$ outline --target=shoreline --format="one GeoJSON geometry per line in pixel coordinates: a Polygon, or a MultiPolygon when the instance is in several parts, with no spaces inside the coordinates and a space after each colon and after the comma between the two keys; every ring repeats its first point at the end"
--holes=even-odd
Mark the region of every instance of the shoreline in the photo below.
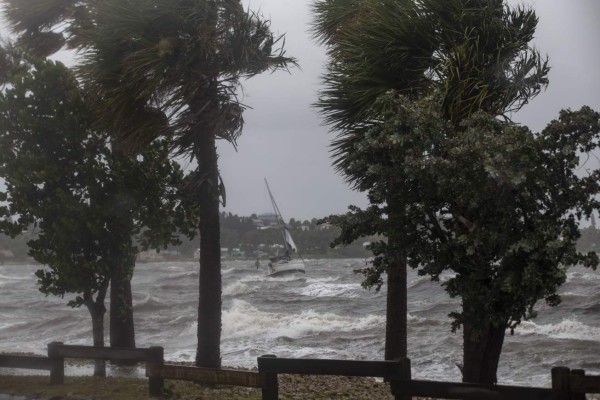
{"type": "MultiPolygon", "coordinates": [[[[69,376],[65,378],[65,385],[50,386],[48,375],[9,376],[1,374],[0,379],[0,400],[27,400],[32,399],[45,400],[136,400],[148,398],[148,380],[144,378],[120,378],[111,376],[104,378],[85,376],[69,376]]],[[[284,400],[321,400],[325,399],[394,400],[387,383],[377,382],[371,378],[363,378],[336,376],[293,375],[281,374],[279,378],[279,399],[284,400]]],[[[209,387],[188,382],[165,380],[165,394],[161,399],[193,400],[202,399],[225,400],[261,400],[261,389],[230,386],[209,387]]]]}
{"type": "MultiPolygon", "coordinates": [[[[65,359],[65,385],[51,386],[49,382],[49,372],[25,369],[0,368],[0,400],[136,400],[148,398],[148,381],[143,364],[131,366],[116,366],[106,362],[107,377],[93,377],[94,361],[75,359],[65,359]]],[[[319,400],[340,398],[362,400],[394,400],[388,384],[374,377],[358,377],[279,374],[280,400],[319,400]]],[[[261,400],[261,389],[232,386],[208,387],[188,382],[165,380],[166,396],[160,399],[195,400],[199,398],[219,400],[261,400]]],[[[238,370],[257,370],[257,368],[250,368],[223,366],[223,368],[238,370]]],[[[166,361],[170,364],[185,365],[194,365],[190,362],[166,361]]]]}

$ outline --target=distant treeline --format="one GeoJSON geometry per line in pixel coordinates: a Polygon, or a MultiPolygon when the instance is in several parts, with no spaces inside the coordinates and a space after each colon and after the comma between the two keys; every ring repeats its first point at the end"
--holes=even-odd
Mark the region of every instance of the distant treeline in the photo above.
{"type": "Polygon", "coordinates": [[[580,230],[581,236],[577,243],[579,251],[586,252],[590,251],[595,252],[600,252],[600,229],[596,228],[595,223],[594,225],[580,230]]]}
{"type": "MultiPolygon", "coordinates": [[[[259,254],[263,256],[274,255],[277,250],[276,245],[281,244],[281,234],[279,230],[271,228],[267,229],[257,229],[253,222],[258,217],[254,214],[248,217],[222,212],[221,217],[221,247],[227,250],[226,255],[234,257],[245,257],[252,258],[259,254]]],[[[338,228],[334,226],[325,227],[317,224],[317,218],[302,221],[291,218],[287,224],[302,256],[311,257],[340,257],[357,258],[370,256],[370,252],[364,248],[364,243],[378,239],[373,237],[357,241],[350,245],[331,248],[330,244],[340,232],[338,228]]],[[[15,261],[22,262],[31,260],[27,253],[28,249],[26,242],[35,235],[35,229],[31,232],[13,239],[8,236],[0,234],[0,262],[8,262],[15,261]]],[[[582,228],[578,246],[581,251],[600,251],[600,229],[593,226],[582,228]]],[[[198,246],[197,239],[190,241],[183,237],[182,245],[168,249],[179,254],[184,258],[192,258],[198,246]]]]}
{"type": "MultiPolygon", "coordinates": [[[[281,244],[281,234],[279,230],[271,228],[265,229],[257,229],[253,222],[257,217],[254,213],[250,217],[221,212],[221,247],[227,250],[226,255],[237,257],[244,257],[253,258],[259,254],[263,256],[274,255],[277,250],[276,245],[281,244]]],[[[370,252],[364,248],[364,243],[378,239],[373,237],[357,241],[348,246],[338,246],[332,249],[330,245],[340,232],[338,228],[334,226],[325,227],[317,224],[317,218],[302,221],[292,218],[287,223],[293,237],[302,255],[308,257],[340,257],[357,258],[370,256],[370,252]]],[[[7,261],[16,261],[20,262],[29,261],[27,242],[36,233],[33,229],[31,232],[13,239],[5,235],[0,235],[0,262],[7,261]]],[[[600,251],[600,229],[591,226],[581,229],[581,237],[578,242],[578,248],[582,251],[600,251]]],[[[181,246],[170,248],[169,251],[178,253],[184,258],[192,258],[198,246],[197,239],[190,241],[183,237],[181,246]]]]}
{"type": "MultiPolygon", "coordinates": [[[[258,255],[264,256],[277,254],[277,245],[282,245],[282,236],[280,231],[274,227],[258,229],[253,221],[259,219],[255,213],[250,216],[240,216],[230,213],[221,212],[220,216],[221,230],[221,247],[227,250],[227,254],[231,256],[256,257],[258,255]]],[[[325,225],[319,225],[316,218],[302,221],[292,218],[286,223],[302,256],[313,257],[367,257],[371,253],[364,248],[363,243],[377,239],[373,238],[365,238],[348,246],[339,246],[331,249],[330,245],[341,231],[336,227],[325,225]]],[[[186,241],[176,249],[184,256],[192,256],[198,246],[197,239],[193,241],[186,241]]]]}

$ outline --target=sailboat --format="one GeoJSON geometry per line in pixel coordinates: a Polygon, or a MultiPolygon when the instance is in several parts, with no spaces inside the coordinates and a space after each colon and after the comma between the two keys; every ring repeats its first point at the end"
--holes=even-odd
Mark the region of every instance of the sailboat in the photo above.
{"type": "Polygon", "coordinates": [[[292,274],[305,273],[305,265],[304,261],[300,255],[297,247],[285,222],[269,187],[266,177],[265,182],[274,211],[277,219],[277,223],[282,235],[284,252],[285,254],[269,258],[268,269],[265,274],[270,277],[277,277],[292,274]],[[300,259],[292,259],[292,253],[297,253],[300,259]]]}

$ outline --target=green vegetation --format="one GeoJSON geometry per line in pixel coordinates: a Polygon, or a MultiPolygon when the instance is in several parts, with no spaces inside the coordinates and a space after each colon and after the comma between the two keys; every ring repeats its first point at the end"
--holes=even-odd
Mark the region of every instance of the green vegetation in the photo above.
{"type": "Polygon", "coordinates": [[[221,304],[221,279],[219,210],[221,201],[225,202],[225,189],[218,170],[216,139],[225,139],[233,144],[242,132],[244,106],[237,98],[242,81],[266,71],[285,69],[296,61],[284,56],[282,37],[275,37],[270,30],[269,21],[245,8],[239,0],[159,0],[151,2],[144,0],[76,1],[47,0],[35,5],[21,0],[6,0],[6,15],[14,31],[19,34],[19,44],[42,56],[51,55],[65,45],[79,52],[78,78],[84,82],[90,102],[97,105],[94,122],[112,135],[113,144],[121,150],[137,150],[150,147],[159,139],[165,139],[173,152],[164,156],[185,155],[197,165],[191,180],[182,190],[182,195],[197,205],[200,248],[197,366],[216,367],[220,366],[221,304]]]}
{"type": "MultiPolygon", "coordinates": [[[[223,249],[222,256],[228,258],[264,258],[277,255],[277,251],[281,251],[281,234],[278,228],[272,227],[265,229],[259,229],[251,222],[259,218],[254,214],[248,217],[222,212],[220,216],[221,234],[221,245],[223,249]]],[[[339,245],[332,249],[331,244],[341,231],[338,227],[319,225],[316,218],[309,220],[301,221],[291,218],[287,225],[303,257],[314,258],[366,258],[371,254],[363,244],[377,240],[376,236],[365,237],[346,245],[339,245]]],[[[183,240],[182,245],[175,247],[171,247],[167,250],[178,253],[182,258],[192,259],[197,248],[197,242],[183,240]]]]}
{"type": "MultiPolygon", "coordinates": [[[[369,240],[374,257],[364,272],[366,287],[388,285],[385,358],[390,359],[407,356],[406,269],[408,265],[434,280],[449,272],[443,285],[451,297],[460,297],[461,309],[450,314],[453,330],[463,328],[464,381],[494,384],[505,332],[536,315],[533,309],[539,299],[556,306],[560,300],[556,290],[566,279],[565,269],[574,264],[595,268],[600,260],[595,252],[578,252],[579,223],[600,207],[600,170],[589,169],[587,177],[576,173],[582,158],[600,147],[600,115],[589,107],[564,111],[539,134],[510,121],[510,113],[519,110],[548,85],[548,62],[530,45],[538,20],[532,9],[508,6],[504,0],[317,0],[315,4],[315,35],[326,47],[330,59],[318,105],[337,136],[332,143],[335,166],[357,190],[368,193],[369,207],[325,219],[339,228],[327,229],[293,220],[288,223],[305,256],[364,256],[360,242],[369,240]]],[[[87,307],[92,317],[95,346],[103,346],[104,297],[111,281],[113,316],[129,313],[122,319],[132,321],[129,283],[138,249],[179,244],[178,232],[192,237],[196,227],[200,235],[199,295],[196,366],[220,367],[222,246],[233,256],[259,257],[275,254],[280,235],[274,229],[256,229],[253,219],[219,213],[226,196],[218,169],[217,138],[234,144],[242,131],[244,105],[237,101],[242,79],[294,65],[296,60],[284,56],[283,41],[270,31],[269,21],[248,10],[237,0],[107,0],[103,1],[43,0],[5,0],[7,15],[21,48],[0,51],[0,174],[7,182],[0,228],[12,237],[32,228],[28,254],[47,267],[36,272],[42,292],[60,296],[76,294],[70,305],[87,307]],[[79,66],[73,70],[31,55],[48,56],[64,46],[80,51],[79,66]],[[195,163],[195,170],[186,178],[171,158],[183,155],[195,163]]],[[[596,229],[586,229],[582,248],[595,251],[596,229]]]]}
{"type": "Polygon", "coordinates": [[[464,355],[463,379],[468,382],[494,383],[506,329],[513,329],[524,319],[535,317],[533,306],[542,299],[552,306],[558,303],[557,289],[565,280],[565,268],[578,263],[595,268],[599,261],[595,253],[577,253],[578,222],[598,207],[600,172],[591,168],[585,178],[574,174],[582,159],[597,148],[600,135],[600,116],[586,106],[578,111],[564,111],[539,134],[510,121],[509,113],[520,109],[546,86],[549,68],[545,59],[529,45],[537,25],[536,13],[524,7],[513,8],[501,0],[466,0],[380,1],[326,0],[316,2],[315,34],[326,46],[330,60],[324,80],[326,87],[317,105],[338,137],[332,142],[336,166],[358,190],[368,193],[370,206],[364,210],[352,207],[346,215],[329,217],[328,221],[343,228],[337,243],[350,243],[363,235],[380,234],[388,238],[372,245],[375,257],[370,268],[365,268],[365,285],[380,287],[387,272],[388,298],[386,333],[386,359],[406,356],[406,263],[437,281],[443,272],[450,271],[452,277],[442,284],[452,297],[461,297],[462,310],[451,313],[453,330],[462,327],[464,355]]]}
{"type": "MultiPolygon", "coordinates": [[[[28,254],[43,266],[36,274],[41,292],[62,297],[72,295],[68,304],[73,307],[85,306],[91,314],[95,346],[104,346],[104,299],[110,282],[128,285],[129,301],[115,301],[119,296],[111,296],[112,318],[121,315],[132,324],[128,334],[134,347],[130,281],[139,244],[143,248],[155,248],[179,243],[178,230],[193,236],[195,221],[184,218],[194,213],[190,207],[183,210],[177,191],[184,181],[184,176],[178,164],[167,161],[168,142],[158,141],[141,153],[125,155],[115,151],[105,132],[96,130],[93,125],[93,111],[83,89],[69,70],[62,64],[29,56],[18,49],[4,48],[0,53],[7,67],[0,94],[0,175],[5,181],[6,189],[1,195],[6,204],[2,209],[3,220],[0,229],[13,236],[20,234],[26,229],[35,231],[35,235],[27,235],[28,254]],[[116,272],[122,276],[121,280],[116,279],[116,272]]],[[[116,324],[111,323],[111,338],[116,324]]],[[[103,374],[99,363],[98,374],[103,374]]]]}

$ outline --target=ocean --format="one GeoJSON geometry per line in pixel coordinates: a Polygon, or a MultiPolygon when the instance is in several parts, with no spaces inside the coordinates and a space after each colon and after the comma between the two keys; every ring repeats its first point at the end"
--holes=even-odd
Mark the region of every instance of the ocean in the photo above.
{"type": "MultiPolygon", "coordinates": [[[[306,275],[281,278],[269,278],[250,261],[223,261],[222,362],[224,366],[256,367],[256,356],[272,353],[280,357],[383,360],[385,329],[385,286],[378,292],[360,287],[362,277],[352,272],[365,264],[363,259],[324,260],[307,260],[306,275]]],[[[568,271],[568,281],[560,290],[563,301],[558,307],[550,308],[540,301],[538,319],[521,323],[513,335],[507,334],[499,369],[499,383],[549,387],[551,367],[560,365],[582,369],[600,375],[600,273],[577,267],[568,271]]],[[[138,347],[164,346],[166,361],[192,361],[195,355],[198,282],[198,262],[174,262],[138,263],[132,282],[136,337],[138,347]]],[[[44,355],[48,342],[61,341],[67,344],[92,345],[91,322],[86,308],[72,309],[66,305],[68,298],[46,297],[38,291],[34,272],[39,265],[1,265],[0,270],[0,352],[27,352],[44,355]]],[[[455,364],[462,359],[462,332],[452,333],[447,315],[459,307],[458,300],[450,298],[438,284],[411,271],[409,275],[409,299],[408,344],[413,377],[423,379],[461,381],[460,373],[455,364]]],[[[108,314],[105,320],[108,335],[108,314]]]]}

